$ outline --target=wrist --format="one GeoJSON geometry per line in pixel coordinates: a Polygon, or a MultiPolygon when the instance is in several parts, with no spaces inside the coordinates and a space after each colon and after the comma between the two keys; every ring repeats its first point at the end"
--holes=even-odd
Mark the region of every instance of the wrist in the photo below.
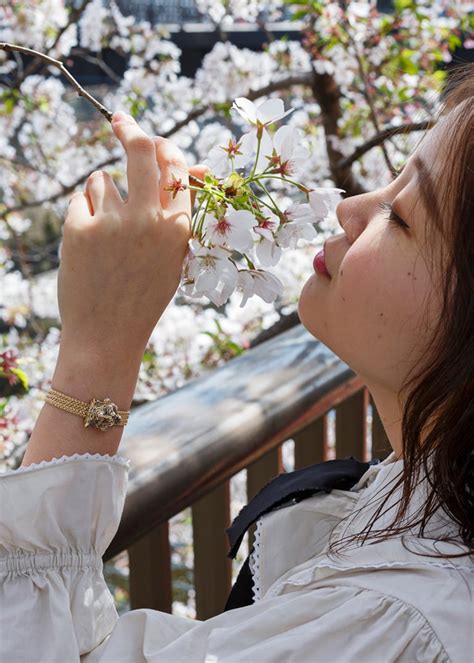
{"type": "Polygon", "coordinates": [[[142,355],[127,353],[110,352],[110,348],[105,348],[103,352],[98,352],[90,349],[86,351],[74,346],[65,345],[61,343],[57,362],[51,382],[51,387],[61,392],[80,400],[88,402],[92,398],[103,399],[107,397],[114,401],[120,410],[129,410],[138,378],[142,355]]]}

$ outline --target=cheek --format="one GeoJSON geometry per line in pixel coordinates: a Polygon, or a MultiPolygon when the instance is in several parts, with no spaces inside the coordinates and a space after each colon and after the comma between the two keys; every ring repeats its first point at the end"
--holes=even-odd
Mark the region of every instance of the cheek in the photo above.
{"type": "Polygon", "coordinates": [[[432,310],[428,310],[428,318],[424,317],[431,290],[431,284],[425,264],[422,259],[400,242],[389,243],[373,236],[372,241],[352,245],[343,258],[336,273],[330,281],[322,281],[318,275],[312,276],[306,283],[301,293],[298,310],[301,321],[305,327],[367,381],[376,381],[391,389],[399,389],[413,363],[417,361],[426,344],[428,334],[425,326],[435,315],[432,310]]]}
{"type": "Polygon", "coordinates": [[[376,377],[386,376],[392,385],[402,379],[401,373],[406,367],[404,360],[415,358],[426,344],[426,335],[423,331],[424,318],[430,287],[430,282],[423,260],[417,260],[400,246],[394,246],[391,252],[388,247],[369,251],[354,246],[345,256],[340,266],[330,306],[330,318],[346,362],[362,373],[376,377]]]}
{"type": "Polygon", "coordinates": [[[366,339],[371,342],[380,340],[386,330],[386,338],[398,336],[409,318],[417,317],[419,306],[417,291],[419,291],[418,281],[419,277],[415,274],[413,261],[405,258],[400,258],[389,254],[386,250],[378,252],[357,250],[347,252],[339,268],[338,281],[335,291],[334,305],[339,315],[345,317],[348,324],[356,325],[355,334],[358,328],[363,330],[366,339]]]}

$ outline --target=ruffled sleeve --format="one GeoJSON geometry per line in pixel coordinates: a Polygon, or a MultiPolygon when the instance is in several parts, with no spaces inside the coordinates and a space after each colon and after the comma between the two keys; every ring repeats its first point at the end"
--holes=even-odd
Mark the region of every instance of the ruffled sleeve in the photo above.
{"type": "MultiPolygon", "coordinates": [[[[267,591],[262,599],[251,605],[225,612],[205,621],[194,620],[149,609],[132,610],[119,618],[102,573],[102,556],[117,530],[125,499],[127,480],[127,461],[120,457],[92,456],[62,457],[62,459],[1,476],[0,570],[2,574],[0,628],[2,663],[218,663],[240,663],[244,661],[263,663],[312,663],[316,661],[386,663],[465,663],[465,652],[468,645],[464,623],[458,627],[459,617],[455,611],[457,635],[462,644],[461,654],[450,657],[425,616],[413,605],[393,595],[392,589],[400,584],[406,572],[383,570],[366,577],[342,572],[301,587],[286,583],[277,596],[269,597],[267,591]]],[[[451,583],[444,575],[432,578],[424,574],[418,578],[421,591],[434,590],[440,597],[440,606],[449,616],[453,607],[443,600],[442,587],[451,583]]],[[[453,589],[461,607],[468,605],[459,582],[453,589]]],[[[280,572],[288,565],[285,557],[278,560],[280,572]]],[[[407,579],[412,585],[415,578],[410,575],[407,579]]]]}
{"type": "Polygon", "coordinates": [[[2,661],[48,661],[77,662],[81,654],[91,651],[111,632],[118,618],[113,599],[102,574],[102,557],[118,528],[126,495],[129,461],[121,456],[77,454],[7,472],[0,476],[0,547],[1,599],[0,624],[2,661]]]}

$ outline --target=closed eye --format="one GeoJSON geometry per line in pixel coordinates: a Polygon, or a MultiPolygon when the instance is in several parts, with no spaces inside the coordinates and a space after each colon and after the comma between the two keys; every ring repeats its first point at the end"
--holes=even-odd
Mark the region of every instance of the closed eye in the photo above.
{"type": "Polygon", "coordinates": [[[394,224],[398,227],[405,229],[409,229],[410,228],[400,216],[394,212],[392,205],[388,201],[383,201],[378,204],[383,211],[388,213],[388,220],[394,224]]]}

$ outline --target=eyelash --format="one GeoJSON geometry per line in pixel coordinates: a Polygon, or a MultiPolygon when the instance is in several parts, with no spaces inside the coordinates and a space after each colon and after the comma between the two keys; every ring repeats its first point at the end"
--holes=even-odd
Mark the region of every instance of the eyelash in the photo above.
{"type": "Polygon", "coordinates": [[[388,212],[388,220],[398,227],[404,229],[408,229],[409,227],[401,217],[400,217],[394,212],[391,203],[384,201],[380,203],[379,202],[379,206],[383,211],[388,212]]]}

